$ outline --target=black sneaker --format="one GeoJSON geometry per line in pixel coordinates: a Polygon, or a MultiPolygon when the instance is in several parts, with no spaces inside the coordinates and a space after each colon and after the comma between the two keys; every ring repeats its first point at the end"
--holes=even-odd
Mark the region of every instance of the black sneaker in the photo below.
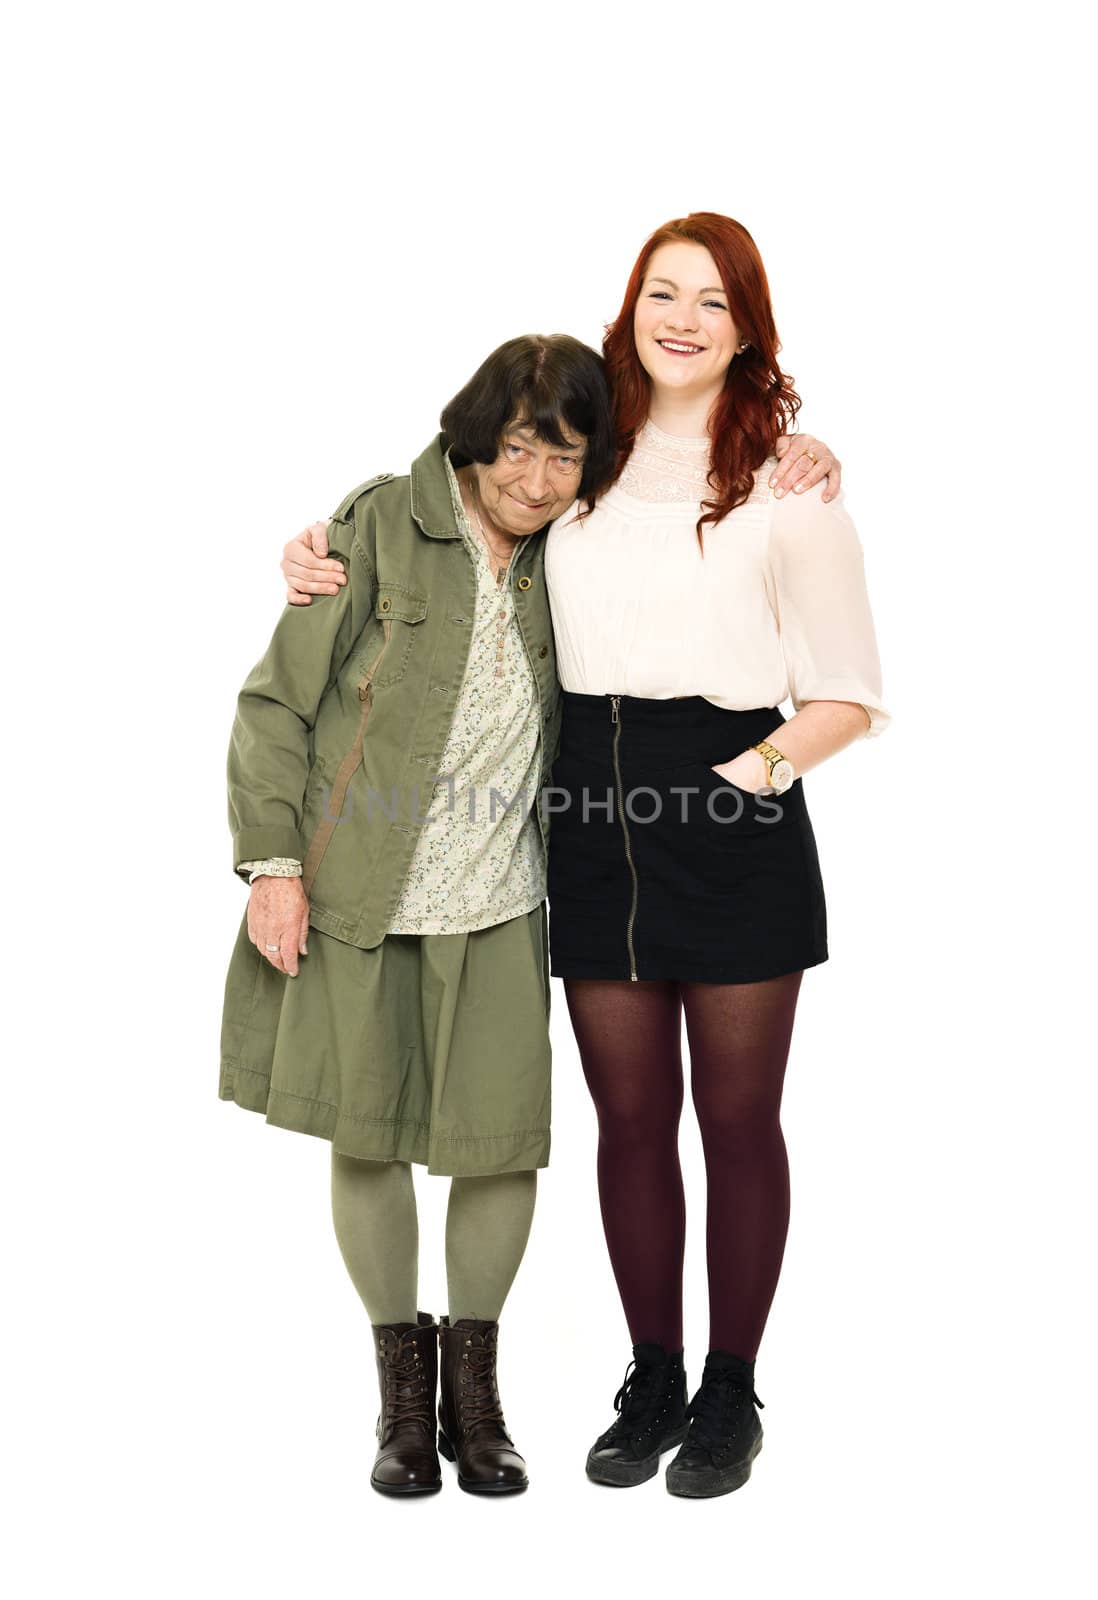
{"type": "Polygon", "coordinates": [[[762,1405],[753,1388],[754,1364],[722,1351],[713,1351],[707,1357],[702,1384],[689,1406],[689,1431],[681,1448],[667,1470],[665,1483],[670,1493],[686,1497],[711,1497],[729,1493],[742,1486],[750,1475],[752,1461],[762,1448],[762,1427],[754,1407],[762,1405]]]}
{"type": "Polygon", "coordinates": [[[657,1473],[661,1453],[680,1444],[687,1434],[687,1393],[682,1351],[670,1355],[658,1344],[642,1343],[633,1346],[633,1359],[613,1403],[619,1416],[607,1431],[600,1436],[590,1450],[586,1465],[587,1476],[597,1483],[615,1486],[631,1486],[646,1481],[657,1473]]]}

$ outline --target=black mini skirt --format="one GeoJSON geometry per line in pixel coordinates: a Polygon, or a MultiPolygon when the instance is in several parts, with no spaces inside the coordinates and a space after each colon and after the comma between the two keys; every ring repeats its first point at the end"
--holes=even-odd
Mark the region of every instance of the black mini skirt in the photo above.
{"type": "Polygon", "coordinates": [[[827,961],[826,905],[814,836],[800,779],[783,795],[763,791],[757,796],[723,780],[713,769],[778,731],[785,719],[776,708],[728,711],[701,697],[662,700],[565,693],[560,751],[544,801],[549,814],[549,919],[551,972],[558,977],[746,983],[795,972],[827,961]]]}

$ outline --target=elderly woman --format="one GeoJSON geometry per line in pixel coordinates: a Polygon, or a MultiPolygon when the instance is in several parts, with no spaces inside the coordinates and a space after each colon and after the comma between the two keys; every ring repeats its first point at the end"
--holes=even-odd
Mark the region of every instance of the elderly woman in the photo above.
{"type": "Polygon", "coordinates": [[[526,1489],[525,1465],[506,1431],[496,1383],[497,1320],[527,1244],[539,1169],[551,1147],[544,811],[535,803],[558,738],[559,694],[544,574],[544,529],[569,505],[602,489],[613,471],[612,432],[601,358],[572,337],[522,337],[501,346],[442,412],[442,431],[402,477],[380,476],[352,491],[334,513],[327,535],[348,576],[337,597],[307,609],[288,607],[240,694],[228,761],[234,868],[252,887],[226,982],[219,1094],[278,1125],[331,1140],[332,1209],[340,1251],[372,1321],[382,1402],[372,1486],[386,1494],[426,1493],[442,1486],[435,1440],[436,1382],[440,1382],[438,1446],[456,1465],[463,1490],[502,1493],[526,1489]],[[411,1164],[451,1177],[445,1245],[449,1308],[440,1325],[417,1309],[417,1215],[411,1164]]]}

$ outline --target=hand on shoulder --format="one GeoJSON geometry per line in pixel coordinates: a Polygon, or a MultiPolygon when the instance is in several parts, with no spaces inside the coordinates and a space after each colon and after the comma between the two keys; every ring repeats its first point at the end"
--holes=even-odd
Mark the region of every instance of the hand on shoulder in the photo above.
{"type": "Polygon", "coordinates": [[[777,500],[788,498],[791,493],[802,496],[818,484],[822,484],[821,499],[826,505],[841,494],[841,464],[828,445],[809,434],[781,435],[775,448],[779,463],[768,480],[777,500]]]}

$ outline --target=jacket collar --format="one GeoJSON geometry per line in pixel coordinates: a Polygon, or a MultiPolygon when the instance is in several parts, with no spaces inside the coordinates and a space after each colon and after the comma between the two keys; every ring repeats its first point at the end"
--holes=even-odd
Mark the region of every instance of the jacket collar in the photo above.
{"type": "Polygon", "coordinates": [[[457,539],[463,537],[457,525],[444,461],[445,447],[440,433],[412,464],[410,498],[411,514],[423,532],[431,537],[457,539]]]}

